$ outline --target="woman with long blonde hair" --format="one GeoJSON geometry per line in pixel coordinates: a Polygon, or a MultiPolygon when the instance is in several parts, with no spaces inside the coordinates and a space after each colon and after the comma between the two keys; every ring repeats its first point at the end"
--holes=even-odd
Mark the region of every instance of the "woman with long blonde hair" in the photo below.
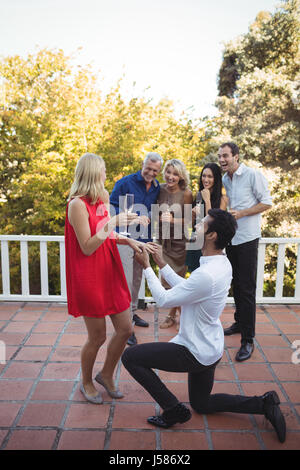
{"type": "Polygon", "coordinates": [[[88,336],[87,340],[81,351],[81,359],[82,381],[80,385],[80,390],[88,401],[98,404],[102,403],[102,396],[95,387],[92,376],[94,363],[99,349],[106,339],[106,316],[110,316],[115,331],[108,345],[106,358],[102,370],[96,375],[95,380],[103,386],[112,398],[123,398],[122,394],[115,386],[113,374],[128,339],[132,333],[132,326],[129,308],[131,299],[116,243],[130,245],[135,251],[139,251],[141,243],[118,234],[114,231],[117,226],[125,226],[138,218],[137,214],[129,214],[121,213],[111,217],[109,213],[109,195],[104,185],[106,177],[105,162],[100,156],[86,152],[79,160],[75,170],[75,178],[71,188],[66,211],[65,235],[66,257],[66,271],[68,312],[75,317],[83,316],[87,330],[88,336]]]}
{"type": "MultiPolygon", "coordinates": [[[[185,218],[185,213],[184,208],[185,204],[192,204],[192,192],[189,188],[189,176],[185,164],[181,161],[177,159],[171,159],[165,163],[163,173],[165,184],[160,184],[160,193],[158,199],[158,203],[161,207],[161,216],[160,218],[161,226],[159,242],[162,245],[164,258],[177,274],[184,277],[186,272],[185,257],[186,259],[186,241],[184,225],[189,222],[185,218]]],[[[180,313],[180,307],[173,307],[159,327],[164,329],[175,325],[176,321],[176,315],[177,309],[180,313]]],[[[162,285],[169,290],[170,287],[162,277],[162,285]]]]}

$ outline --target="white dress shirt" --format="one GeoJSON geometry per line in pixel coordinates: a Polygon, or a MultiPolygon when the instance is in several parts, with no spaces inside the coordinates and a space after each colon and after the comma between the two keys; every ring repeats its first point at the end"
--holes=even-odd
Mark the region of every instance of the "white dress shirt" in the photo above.
{"type": "Polygon", "coordinates": [[[161,270],[161,274],[172,288],[168,290],[164,289],[150,266],[144,271],[147,282],[155,301],[159,307],[171,308],[181,305],[180,328],[178,334],[170,341],[187,347],[199,362],[204,365],[210,365],[222,358],[224,347],[224,336],[222,324],[219,318],[225,306],[232,278],[232,267],[226,255],[217,255],[213,256],[201,256],[200,261],[200,267],[195,270],[188,279],[184,279],[176,274],[168,264],[161,270]]]}
{"type": "MultiPolygon", "coordinates": [[[[223,178],[223,182],[227,195],[229,198],[229,208],[236,210],[241,210],[250,208],[259,203],[263,203],[268,205],[272,205],[272,200],[268,186],[268,182],[262,173],[241,163],[238,169],[233,174],[232,180],[226,172],[223,178]]],[[[261,214],[254,214],[256,215],[246,216],[237,220],[238,227],[235,235],[232,240],[232,245],[237,245],[260,238],[261,234],[261,214]]]]}

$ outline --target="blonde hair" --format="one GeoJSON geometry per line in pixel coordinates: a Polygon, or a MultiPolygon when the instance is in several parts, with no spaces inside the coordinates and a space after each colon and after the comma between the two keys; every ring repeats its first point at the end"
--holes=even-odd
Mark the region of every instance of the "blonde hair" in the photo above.
{"type": "Polygon", "coordinates": [[[107,191],[101,178],[101,172],[105,167],[105,163],[102,157],[91,153],[86,153],[78,160],[75,170],[75,177],[69,195],[68,201],[75,197],[82,197],[86,196],[90,198],[93,205],[100,199],[103,202],[108,202],[109,196],[107,191]]]}
{"type": "Polygon", "coordinates": [[[163,171],[164,178],[165,177],[165,173],[168,167],[171,166],[175,169],[178,174],[179,178],[179,187],[183,190],[187,188],[189,184],[190,180],[188,172],[187,172],[185,164],[181,161],[177,159],[171,159],[166,162],[163,171]]]}

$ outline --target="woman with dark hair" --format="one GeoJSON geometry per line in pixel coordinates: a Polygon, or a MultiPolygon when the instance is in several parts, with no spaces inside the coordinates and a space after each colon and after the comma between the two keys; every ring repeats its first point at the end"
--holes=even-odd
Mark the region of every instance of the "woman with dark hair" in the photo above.
{"type": "MultiPolygon", "coordinates": [[[[219,208],[223,210],[226,210],[228,203],[228,197],[223,193],[222,176],[220,167],[215,163],[210,162],[210,163],[205,164],[200,175],[199,184],[199,190],[196,196],[195,205],[192,211],[193,215],[193,221],[200,217],[205,217],[210,209],[215,208],[219,208]]],[[[199,267],[199,262],[201,255],[201,249],[197,250],[187,250],[186,264],[190,273],[199,267]]]]}
{"type": "MultiPolygon", "coordinates": [[[[199,193],[201,194],[201,198],[204,205],[204,216],[206,216],[209,209],[214,208],[221,208],[222,210],[226,210],[228,203],[228,197],[222,193],[222,176],[220,167],[215,163],[207,163],[203,168],[200,176],[199,185],[199,193]]],[[[194,211],[196,216],[197,209],[195,207],[194,211]]]]}

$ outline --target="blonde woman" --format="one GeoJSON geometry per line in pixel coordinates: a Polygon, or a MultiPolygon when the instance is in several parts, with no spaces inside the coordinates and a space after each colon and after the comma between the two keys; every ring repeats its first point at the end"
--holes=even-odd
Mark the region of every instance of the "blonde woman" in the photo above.
{"type": "Polygon", "coordinates": [[[112,398],[123,398],[122,393],[116,389],[113,377],[114,371],[124,349],[127,340],[132,333],[132,324],[129,308],[131,299],[116,243],[128,244],[136,251],[140,251],[140,243],[117,234],[113,231],[118,226],[124,226],[137,219],[137,214],[129,214],[121,213],[116,216],[110,217],[109,212],[109,195],[104,186],[106,177],[105,162],[101,157],[87,152],[78,161],[75,172],[75,177],[70,193],[66,212],[65,235],[66,257],[66,269],[68,312],[75,317],[83,316],[87,330],[88,338],[81,352],[82,381],[80,385],[80,390],[88,401],[98,404],[102,403],[102,397],[94,385],[92,377],[93,368],[99,349],[106,339],[106,316],[110,316],[115,331],[108,345],[106,358],[101,372],[96,375],[95,380],[102,385],[112,398]]]}
{"type": "MultiPolygon", "coordinates": [[[[189,175],[183,162],[177,159],[172,159],[166,162],[163,171],[163,175],[165,183],[160,186],[160,193],[158,199],[161,211],[161,227],[159,241],[163,248],[163,255],[165,260],[173,269],[179,275],[184,277],[186,272],[185,257],[186,259],[186,251],[185,246],[187,242],[184,232],[184,225],[187,221],[184,220],[184,204],[192,204],[192,191],[188,188],[189,182],[189,175]]],[[[180,311],[179,307],[173,307],[159,328],[168,328],[172,326],[176,323],[176,313],[177,309],[180,311]]],[[[163,278],[162,285],[166,288],[171,288],[163,278]]]]}

